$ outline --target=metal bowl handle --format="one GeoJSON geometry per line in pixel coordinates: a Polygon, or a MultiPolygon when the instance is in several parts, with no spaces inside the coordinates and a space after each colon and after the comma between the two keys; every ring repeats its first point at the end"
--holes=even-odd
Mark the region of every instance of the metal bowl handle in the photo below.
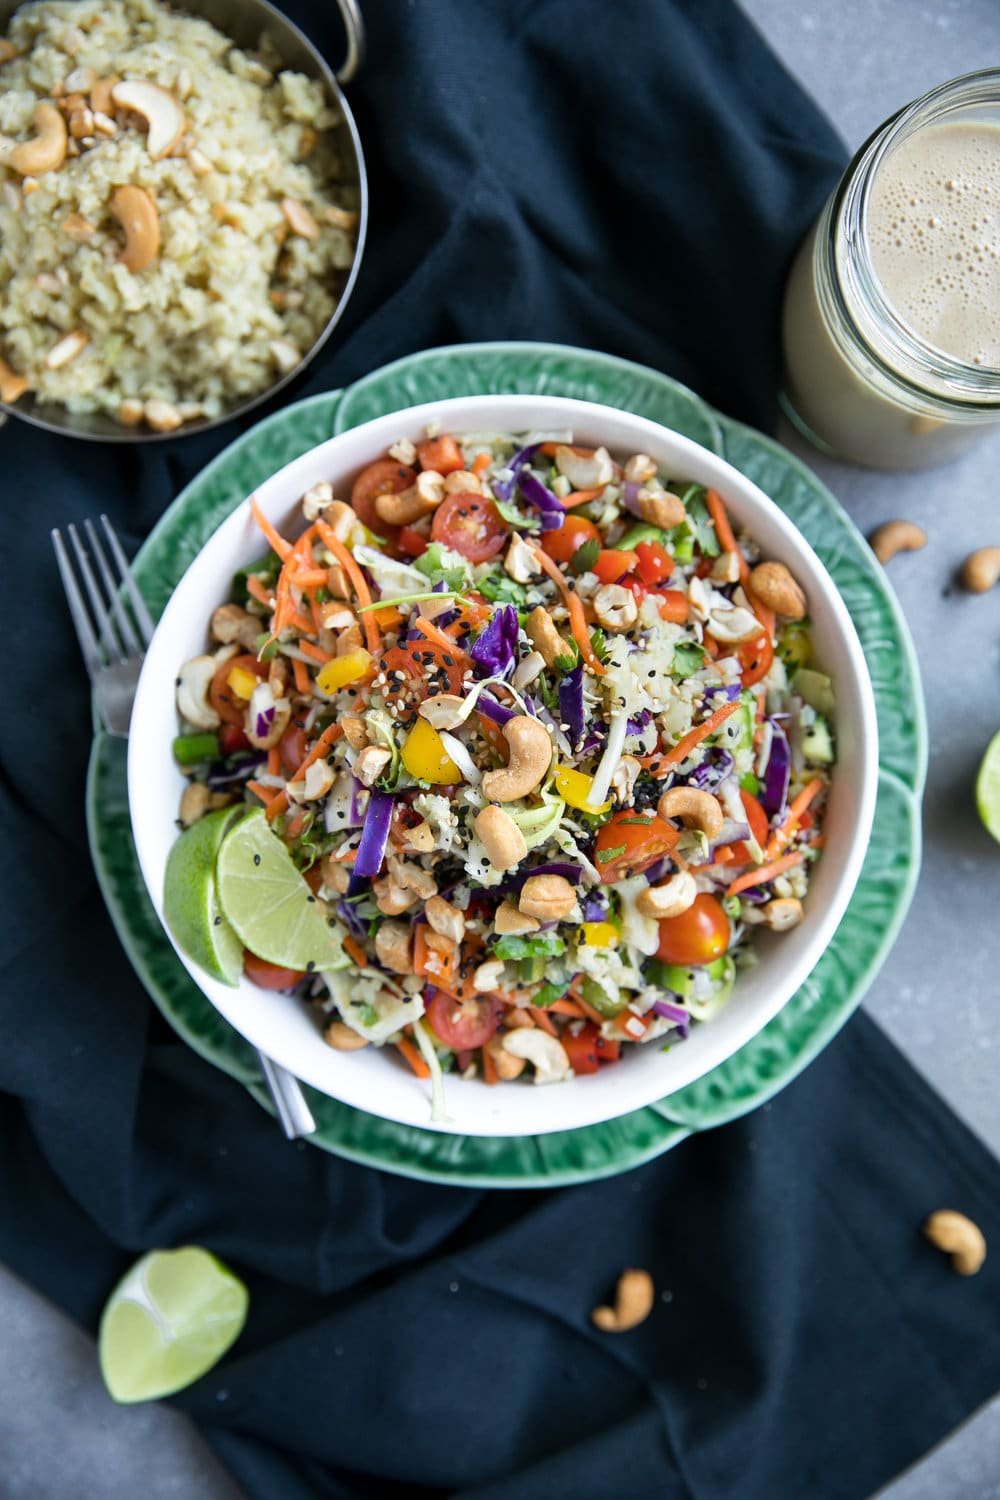
{"type": "Polygon", "coordinates": [[[347,48],[344,62],[336,74],[337,81],[341,84],[346,84],[353,79],[364,62],[366,47],[365,29],[358,0],[336,0],[345,26],[347,48]]]}

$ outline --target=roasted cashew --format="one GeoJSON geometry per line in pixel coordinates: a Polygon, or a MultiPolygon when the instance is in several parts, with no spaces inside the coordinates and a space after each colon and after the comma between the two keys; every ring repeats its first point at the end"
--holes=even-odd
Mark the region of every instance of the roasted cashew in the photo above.
{"type": "Polygon", "coordinates": [[[29,388],[28,380],[11,369],[4,360],[0,359],[0,400],[12,404],[18,400],[29,388]]]}
{"type": "Polygon", "coordinates": [[[723,828],[724,814],[720,802],[710,793],[693,787],[677,786],[663,793],[659,800],[657,810],[660,816],[666,819],[677,818],[688,828],[696,828],[703,832],[711,844],[717,839],[723,828]]]}
{"type": "Polygon", "coordinates": [[[903,520],[893,520],[882,525],[873,532],[869,540],[876,557],[880,563],[885,564],[901,551],[921,550],[926,544],[927,536],[923,529],[914,523],[903,520]]]}
{"type": "Polygon", "coordinates": [[[209,809],[211,794],[206,784],[199,782],[191,782],[186,787],[181,799],[179,811],[179,820],[183,828],[188,828],[201,818],[209,809]]]}
{"type": "Polygon", "coordinates": [[[244,732],[252,745],[259,749],[269,749],[278,744],[289,724],[292,712],[291,706],[287,699],[274,700],[274,714],[262,736],[257,734],[255,721],[256,715],[251,705],[247,707],[244,723],[244,732]]]}
{"type": "Polygon", "coordinates": [[[292,232],[309,240],[316,240],[320,232],[320,227],[313,215],[301,202],[285,196],[281,201],[281,209],[287,223],[292,232]]]}
{"type": "Polygon", "coordinates": [[[800,924],[803,919],[804,911],[801,901],[796,898],[774,898],[760,908],[763,925],[774,931],[786,931],[800,924]]]}
{"type": "Polygon", "coordinates": [[[749,609],[736,607],[728,609],[711,609],[706,624],[707,629],[718,642],[725,644],[735,644],[752,639],[761,634],[762,630],[761,622],[749,609]]]}
{"type": "Polygon", "coordinates": [[[720,553],[713,563],[708,576],[711,583],[721,584],[734,584],[738,582],[740,577],[740,555],[733,551],[726,551],[720,553]]]}
{"type": "Polygon", "coordinates": [[[368,744],[367,726],[365,720],[360,715],[344,715],[340,720],[345,740],[350,747],[356,750],[363,750],[368,744]]]}
{"type": "Polygon", "coordinates": [[[439,895],[435,895],[426,903],[425,912],[428,923],[434,931],[449,938],[458,945],[463,941],[465,934],[465,920],[464,913],[439,895]]]}
{"type": "Polygon", "coordinates": [[[153,398],[144,402],[143,413],[145,421],[154,431],[167,432],[175,430],[182,425],[184,419],[176,406],[164,400],[153,398]]]}
{"type": "Polygon", "coordinates": [[[219,607],[211,614],[210,631],[213,640],[226,644],[235,643],[245,647],[247,651],[255,650],[257,641],[262,632],[262,621],[238,605],[231,603],[219,607]]]}
{"type": "Polygon", "coordinates": [[[169,154],[181,138],[186,125],[185,116],[177,100],[162,87],[145,79],[132,79],[115,83],[110,90],[111,98],[115,106],[138,115],[146,121],[147,129],[146,145],[149,156],[155,161],[169,154]]]}
{"type": "Polygon", "coordinates": [[[638,1269],[629,1269],[623,1272],[617,1283],[614,1307],[602,1306],[594,1309],[591,1315],[592,1321],[603,1332],[622,1332],[631,1330],[643,1322],[651,1313],[654,1303],[654,1284],[648,1272],[638,1269]]]}
{"type": "Polygon", "coordinates": [[[654,460],[648,455],[639,453],[631,456],[624,465],[623,475],[625,482],[643,485],[656,478],[657,466],[654,460]]]}
{"type": "Polygon", "coordinates": [[[409,851],[420,853],[432,852],[436,846],[435,836],[430,824],[423,818],[418,824],[411,828],[405,830],[403,847],[409,851]]]}
{"type": "Polygon", "coordinates": [[[954,1270],[959,1274],[969,1276],[977,1273],[985,1260],[987,1251],[985,1236],[977,1225],[965,1215],[957,1211],[945,1209],[931,1213],[922,1228],[927,1239],[938,1248],[950,1254],[954,1270]]]}
{"type": "Polygon", "coordinates": [[[555,450],[554,461],[558,472],[568,479],[572,487],[576,491],[606,486],[614,478],[614,467],[608,451],[601,446],[589,454],[579,454],[566,445],[558,445],[555,450]]]}
{"type": "Polygon", "coordinates": [[[559,658],[570,655],[570,648],[557,629],[546,609],[541,604],[532,610],[527,619],[526,631],[534,647],[543,658],[546,666],[552,669],[559,658]]]}
{"type": "Polygon", "coordinates": [[[634,625],[638,617],[638,605],[634,594],[628,589],[616,584],[607,584],[600,587],[595,594],[593,602],[594,610],[597,620],[604,629],[614,632],[622,632],[634,625]]]}
{"type": "Polygon", "coordinates": [[[503,1044],[504,1040],[503,1035],[496,1034],[484,1045],[484,1050],[489,1053],[495,1067],[497,1077],[502,1081],[511,1081],[520,1076],[526,1065],[525,1059],[518,1057],[507,1051],[503,1044]]]}
{"type": "Polygon", "coordinates": [[[388,916],[396,916],[409,909],[416,904],[418,898],[415,892],[400,887],[390,875],[373,879],[372,886],[379,911],[388,916]]]}
{"type": "Polygon", "coordinates": [[[752,593],[766,607],[783,617],[794,620],[801,620],[806,615],[807,603],[804,591],[784,564],[777,562],[764,562],[754,567],[749,576],[749,583],[752,593]]]}
{"type": "Polygon", "coordinates": [[[506,767],[490,771],[483,776],[482,786],[483,794],[493,802],[510,802],[525,797],[541,783],[547,773],[552,757],[552,744],[548,731],[538,719],[527,715],[517,715],[504,724],[502,732],[510,748],[509,762],[506,767]]]}
{"type": "Polygon", "coordinates": [[[504,977],[504,961],[499,959],[490,959],[478,965],[473,974],[473,985],[476,992],[480,994],[488,993],[494,990],[504,977]]]}
{"type": "Polygon", "coordinates": [[[521,913],[509,900],[504,900],[494,913],[494,931],[499,935],[521,935],[538,930],[540,923],[537,918],[521,913]]]}
{"type": "Polygon", "coordinates": [[[96,114],[100,113],[108,117],[112,116],[115,109],[115,104],[112,96],[114,88],[122,81],[116,76],[97,78],[90,90],[90,102],[92,110],[96,114]]]}
{"type": "Polygon", "coordinates": [[[413,972],[412,953],[413,931],[409,923],[391,920],[381,924],[375,935],[374,944],[376,956],[381,964],[395,973],[405,975],[413,972]]]}
{"type": "Polygon", "coordinates": [[[369,1045],[368,1040],[342,1021],[334,1020],[327,1025],[323,1033],[325,1041],[336,1050],[351,1052],[359,1050],[369,1045]]]}
{"type": "Polygon", "coordinates": [[[636,907],[640,914],[653,920],[660,920],[677,916],[690,908],[696,899],[697,887],[693,876],[688,871],[681,871],[661,884],[652,886],[641,892],[636,901],[636,907]]]}
{"type": "Polygon", "coordinates": [[[517,824],[502,808],[491,805],[482,809],[476,816],[474,824],[476,834],[483,845],[493,868],[502,872],[513,868],[527,855],[527,846],[523,834],[517,824]]]}
{"type": "Polygon", "coordinates": [[[669,491],[642,488],[637,497],[637,508],[642,520],[663,529],[671,529],[685,520],[686,516],[684,505],[679,496],[669,491]]]}
{"type": "Polygon", "coordinates": [[[125,235],[125,246],[120,260],[130,272],[137,273],[149,267],[158,257],[160,246],[160,229],[158,212],[152,195],[143,188],[130,184],[116,188],[112,195],[109,212],[121,225],[125,235]]]}
{"type": "Polygon", "coordinates": [[[88,342],[88,337],[79,330],[74,330],[63,337],[50,349],[44,362],[47,369],[59,369],[69,363],[79,355],[88,342]]]}
{"type": "Polygon", "coordinates": [[[421,472],[412,486],[398,493],[377,495],[374,503],[376,513],[386,524],[396,526],[408,525],[435,510],[444,498],[444,479],[437,471],[427,470],[421,472]]]}
{"type": "Polygon", "coordinates": [[[384,746],[367,745],[359,753],[353,767],[353,775],[367,788],[371,788],[392,759],[392,752],[384,746]]]}
{"type": "Polygon", "coordinates": [[[42,102],[36,106],[33,117],[36,134],[32,139],[7,148],[0,156],[0,165],[6,165],[22,176],[37,176],[59,168],[65,160],[68,139],[66,123],[62,114],[53,104],[42,102]]]}
{"type": "Polygon", "coordinates": [[[1000,579],[1000,547],[993,546],[980,548],[969,555],[963,564],[961,572],[962,583],[969,590],[976,593],[986,592],[995,586],[1000,579]]]}
{"type": "Polygon", "coordinates": [[[524,1027],[508,1033],[502,1038],[503,1049],[511,1055],[532,1062],[534,1069],[534,1082],[538,1084],[555,1083],[569,1076],[571,1067],[567,1053],[558,1039],[539,1029],[524,1027]]]}
{"type": "Polygon", "coordinates": [[[218,665],[212,655],[202,655],[185,662],[179,671],[176,689],[176,704],[180,716],[195,729],[209,731],[219,727],[220,717],[209,701],[209,689],[218,665]]]}
{"type": "Polygon", "coordinates": [[[560,875],[545,874],[530,877],[525,881],[519,896],[518,907],[522,914],[535,917],[541,922],[560,921],[569,916],[576,906],[576,893],[569,881],[560,875]]]}

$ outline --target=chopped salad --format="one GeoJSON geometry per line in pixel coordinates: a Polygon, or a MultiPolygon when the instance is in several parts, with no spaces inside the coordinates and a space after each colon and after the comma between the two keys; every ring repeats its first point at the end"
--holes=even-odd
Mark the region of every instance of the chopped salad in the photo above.
{"type": "Polygon", "coordinates": [[[282,536],[250,501],[269,553],[244,568],[211,618],[212,653],[182,667],[177,689],[181,726],[174,753],[188,776],[186,822],[227,801],[260,808],[337,934],[338,967],[292,972],[245,951],[245,973],[264,987],[299,990],[319,1011],[327,1040],[341,1051],[391,1043],[419,1075],[550,1082],[598,1072],[634,1045],[674,1046],[727,1002],[739,969],[755,962],[754,930],[786,931],[801,922],[811,866],[818,857],[834,750],[832,682],[812,665],[807,600],[795,577],[734,528],[718,492],[660,470],[650,457],[576,445],[572,435],[430,432],[423,442],[399,441],[356,476],[349,493],[319,482],[302,499],[301,528],[282,536]]]}

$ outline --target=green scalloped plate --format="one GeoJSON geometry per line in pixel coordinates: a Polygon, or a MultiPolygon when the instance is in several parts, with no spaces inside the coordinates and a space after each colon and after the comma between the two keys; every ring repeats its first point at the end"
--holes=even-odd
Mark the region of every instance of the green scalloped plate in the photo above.
{"type": "MultiPolygon", "coordinates": [[[[879,795],[868,854],[856,889],[834,939],[805,983],[766,1027],[729,1060],[684,1089],[615,1121],[540,1137],[499,1139],[445,1135],[380,1119],[306,1088],[318,1126],[313,1143],[340,1156],[402,1175],[456,1185],[519,1188],[560,1186],[616,1174],[647,1162],[695,1131],[730,1121],[772,1097],[817,1055],[852,1014],[892,946],[912,897],[920,861],[919,805],[926,769],[926,725],[916,658],[902,614],[867,545],[836,501],[807,468],[775,442],[712,411],[689,390],[653,370],[588,350],[532,343],[495,343],[438,349],[402,359],[342,391],[319,395],[277,413],[234,442],[181,493],[147,540],[135,562],[136,576],[155,616],[161,611],[185,569],[221,522],[265,477],[327,438],[379,415],[425,401],[473,393],[556,393],[632,411],[687,435],[726,458],[763,488],[806,535],[836,582],[858,630],[873,679],[880,735],[879,795]]],[[[98,878],[115,927],[142,982],[171,1025],[202,1056],[244,1084],[264,1107],[271,1107],[252,1048],[230,1027],[195,986],[174,954],[149,902],[132,843],[127,800],[125,742],[97,735],[90,760],[87,801],[89,837],[98,878]]]]}

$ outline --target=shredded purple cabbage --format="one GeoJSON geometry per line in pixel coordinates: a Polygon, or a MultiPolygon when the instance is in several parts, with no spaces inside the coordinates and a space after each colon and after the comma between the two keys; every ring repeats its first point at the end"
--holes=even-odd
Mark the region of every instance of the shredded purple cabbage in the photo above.
{"type": "Polygon", "coordinates": [[[362,830],[362,834],[354,867],[354,873],[357,877],[370,878],[377,876],[382,865],[390,827],[394,803],[393,795],[373,788],[370,798],[362,830]]]}
{"type": "Polygon", "coordinates": [[[519,490],[526,502],[539,512],[541,519],[541,528],[543,532],[561,528],[565,521],[566,512],[556,497],[530,469],[522,468],[516,477],[519,490]]]}
{"type": "Polygon", "coordinates": [[[494,888],[499,892],[505,894],[512,891],[519,891],[527,879],[537,875],[550,874],[562,876],[572,884],[578,884],[582,877],[581,867],[567,863],[555,862],[522,869],[513,873],[502,881],[494,888]]]}
{"type": "Polygon", "coordinates": [[[489,694],[481,692],[476,700],[476,710],[496,723],[501,726],[508,722],[512,718],[517,716],[515,711],[501,704],[489,694]]]}
{"type": "Polygon", "coordinates": [[[689,1012],[682,1007],[663,1000],[656,1000],[651,1008],[656,1015],[674,1022],[679,1025],[684,1025],[690,1022],[691,1018],[689,1012]]]}
{"type": "Polygon", "coordinates": [[[492,486],[495,496],[504,503],[511,503],[517,482],[518,469],[531,463],[541,444],[535,443],[526,446],[515,453],[510,460],[507,466],[511,471],[512,476],[510,480],[504,481],[493,479],[492,486]]]}
{"type": "Polygon", "coordinates": [[[648,709],[644,709],[640,711],[639,715],[628,719],[626,730],[627,736],[636,736],[641,734],[651,721],[652,717],[652,712],[648,709]]]}
{"type": "Polygon", "coordinates": [[[341,897],[336,904],[337,914],[354,937],[361,940],[367,939],[369,922],[358,914],[357,905],[341,897]]]}
{"type": "Polygon", "coordinates": [[[732,683],[710,686],[705,689],[705,698],[721,695],[729,702],[735,701],[740,697],[741,687],[737,681],[732,683]]]}
{"type": "Polygon", "coordinates": [[[730,752],[722,747],[711,747],[706,752],[704,759],[687,777],[687,783],[701,790],[712,790],[720,785],[733,771],[735,764],[734,758],[730,752]]]}
{"type": "Polygon", "coordinates": [[[669,859],[664,858],[655,863],[642,872],[650,885],[655,884],[667,874],[670,867],[670,863],[669,859]]]}
{"type": "Polygon", "coordinates": [[[781,812],[786,802],[791,770],[791,752],[789,742],[783,729],[772,720],[772,739],[770,752],[760,799],[765,811],[772,816],[781,812]]]}
{"type": "Polygon", "coordinates": [[[517,610],[512,604],[505,604],[495,607],[490,620],[471,647],[469,654],[476,664],[481,676],[506,676],[515,666],[519,626],[517,610]]]}
{"type": "Polygon", "coordinates": [[[229,763],[224,761],[214,762],[210,768],[206,783],[210,790],[221,790],[237,785],[251,776],[267,759],[267,752],[261,751],[246,756],[237,762],[229,763]]]}
{"type": "Polygon", "coordinates": [[[608,911],[607,899],[602,895],[597,893],[586,896],[582,908],[585,921],[602,921],[606,918],[608,911]]]}
{"type": "Polygon", "coordinates": [[[583,737],[585,728],[583,689],[583,666],[581,662],[571,671],[560,679],[558,690],[560,717],[561,723],[567,726],[566,730],[572,749],[576,751],[583,737]]]}
{"type": "Polygon", "coordinates": [[[275,708],[271,707],[262,712],[258,712],[256,716],[255,732],[258,739],[263,739],[266,735],[275,715],[275,708]]]}
{"type": "Polygon", "coordinates": [[[641,518],[641,511],[638,499],[639,493],[643,486],[636,482],[629,481],[624,484],[622,492],[622,506],[631,514],[641,518]]]}

